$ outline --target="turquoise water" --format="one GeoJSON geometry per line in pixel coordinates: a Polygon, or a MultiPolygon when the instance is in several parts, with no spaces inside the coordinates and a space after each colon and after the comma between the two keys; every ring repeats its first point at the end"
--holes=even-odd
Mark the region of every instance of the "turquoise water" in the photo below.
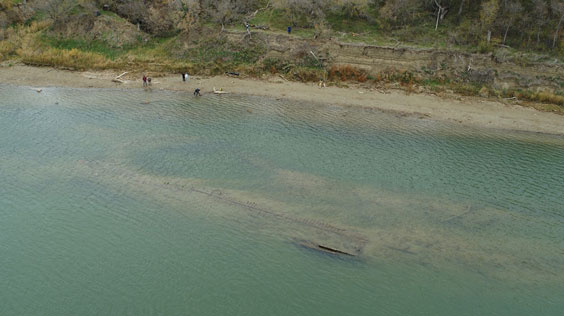
{"type": "Polygon", "coordinates": [[[328,106],[232,95],[193,97],[187,93],[47,88],[40,93],[27,87],[0,86],[0,315],[562,315],[564,303],[564,137],[463,127],[412,116],[403,116],[368,109],[328,106]],[[351,253],[356,257],[330,255],[302,245],[319,244],[351,253]]]}

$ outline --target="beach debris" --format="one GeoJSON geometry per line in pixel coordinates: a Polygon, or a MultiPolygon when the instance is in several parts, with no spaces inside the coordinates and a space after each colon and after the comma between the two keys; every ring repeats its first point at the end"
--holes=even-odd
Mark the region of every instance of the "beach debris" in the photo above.
{"type": "Polygon", "coordinates": [[[119,79],[123,76],[129,72],[123,72],[123,73],[119,75],[114,79],[119,79]]]}
{"type": "Polygon", "coordinates": [[[112,82],[123,83],[124,83],[126,82],[120,79],[120,78],[129,72],[125,72],[117,76],[113,79],[112,78],[112,82]]]}
{"type": "Polygon", "coordinates": [[[214,87],[213,88],[213,92],[216,94],[226,94],[230,93],[222,90],[224,89],[220,88],[219,90],[214,87]]]}

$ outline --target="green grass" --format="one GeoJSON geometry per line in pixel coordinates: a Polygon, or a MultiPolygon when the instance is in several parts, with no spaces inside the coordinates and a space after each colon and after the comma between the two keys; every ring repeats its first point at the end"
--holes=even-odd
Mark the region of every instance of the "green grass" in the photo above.
{"type": "Polygon", "coordinates": [[[439,87],[444,85],[445,84],[444,80],[443,80],[436,78],[432,78],[428,79],[425,79],[421,81],[421,83],[423,86],[430,87],[439,87]]]}
{"type": "Polygon", "coordinates": [[[23,0],[0,0],[0,7],[2,6],[10,8],[9,7],[19,4],[23,2],[23,0]]]}
{"type": "Polygon", "coordinates": [[[126,20],[124,19],[115,13],[111,11],[102,10],[100,11],[101,15],[108,16],[122,20],[126,20]]]}
{"type": "Polygon", "coordinates": [[[251,19],[250,23],[256,25],[264,25],[269,27],[270,29],[275,30],[282,31],[286,30],[289,25],[291,25],[291,21],[287,18],[284,12],[276,9],[271,9],[269,10],[265,10],[260,12],[252,19],[251,19]]]}
{"type": "Polygon", "coordinates": [[[145,43],[134,46],[129,48],[128,54],[135,56],[149,56],[154,58],[161,57],[170,57],[176,41],[176,37],[160,37],[158,38],[154,38],[145,43]]]}
{"type": "Polygon", "coordinates": [[[377,35],[380,29],[376,23],[370,23],[365,19],[358,18],[356,19],[350,19],[340,14],[331,13],[326,16],[327,21],[331,29],[339,32],[362,33],[366,33],[374,35],[377,35]]]}
{"type": "Polygon", "coordinates": [[[96,40],[92,41],[88,41],[77,39],[59,39],[47,36],[43,36],[42,41],[52,48],[69,50],[73,49],[77,49],[86,52],[98,53],[112,60],[114,60],[128,52],[131,48],[118,48],[112,47],[105,43],[101,41],[96,40]]]}
{"type": "MultiPolygon", "coordinates": [[[[171,44],[177,37],[167,38],[156,37],[144,43],[140,37],[137,44],[127,45],[120,47],[114,47],[103,41],[99,40],[87,40],[72,38],[61,39],[43,34],[39,37],[41,42],[52,48],[68,50],[77,49],[84,52],[88,52],[100,54],[112,60],[115,60],[126,55],[162,57],[170,57],[170,49],[171,44]]],[[[114,15],[112,13],[108,15],[114,15]]]]}
{"type": "Polygon", "coordinates": [[[250,23],[256,25],[265,26],[269,26],[270,28],[271,22],[270,24],[271,18],[271,14],[272,10],[263,10],[256,14],[249,22],[250,23]]]}
{"type": "Polygon", "coordinates": [[[32,22],[37,21],[42,21],[46,20],[48,15],[46,15],[48,14],[44,11],[39,10],[35,12],[33,16],[24,22],[24,26],[28,26],[31,25],[32,22]]]}
{"type": "Polygon", "coordinates": [[[253,19],[249,21],[252,25],[267,26],[273,31],[287,32],[288,26],[292,26],[292,34],[301,37],[313,37],[315,30],[311,26],[306,15],[298,16],[294,22],[283,11],[276,9],[270,9],[259,12],[253,19]],[[293,24],[295,22],[295,27],[293,24]]]}
{"type": "Polygon", "coordinates": [[[236,65],[245,64],[252,64],[257,62],[258,60],[266,51],[265,47],[258,45],[239,46],[229,42],[225,39],[220,37],[217,37],[202,41],[199,45],[188,50],[185,55],[188,58],[196,62],[204,63],[208,63],[212,62],[217,63],[224,63],[236,65]]]}

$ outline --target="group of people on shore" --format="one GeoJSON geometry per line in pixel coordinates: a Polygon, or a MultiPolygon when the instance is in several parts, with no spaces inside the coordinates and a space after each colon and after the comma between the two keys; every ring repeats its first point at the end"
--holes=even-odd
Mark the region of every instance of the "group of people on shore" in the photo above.
{"type": "MultiPolygon", "coordinates": [[[[151,86],[151,84],[152,78],[147,76],[145,73],[142,78],[144,88],[151,86]]],[[[201,90],[200,88],[196,88],[194,92],[193,91],[194,96],[201,96],[201,90]]],[[[183,82],[186,82],[187,81],[189,77],[188,73],[182,73],[182,78],[183,82]]]]}
{"type": "MultiPolygon", "coordinates": [[[[183,72],[182,74],[182,78],[183,82],[185,82],[189,80],[189,74],[187,72],[183,72]]],[[[201,96],[200,91],[201,91],[200,88],[196,88],[194,92],[193,93],[194,96],[201,96]]]]}
{"type": "Polygon", "coordinates": [[[151,85],[152,78],[148,77],[145,75],[143,75],[143,87],[147,87],[151,85]]]}

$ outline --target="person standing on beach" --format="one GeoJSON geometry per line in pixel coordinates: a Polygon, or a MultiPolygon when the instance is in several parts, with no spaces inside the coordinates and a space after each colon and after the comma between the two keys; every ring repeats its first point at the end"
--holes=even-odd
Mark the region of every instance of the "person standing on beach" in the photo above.
{"type": "Polygon", "coordinates": [[[147,76],[145,75],[143,75],[143,87],[146,87],[147,85],[147,76]]]}
{"type": "Polygon", "coordinates": [[[245,25],[246,31],[249,36],[251,36],[250,30],[250,26],[248,22],[246,20],[245,25]]]}

